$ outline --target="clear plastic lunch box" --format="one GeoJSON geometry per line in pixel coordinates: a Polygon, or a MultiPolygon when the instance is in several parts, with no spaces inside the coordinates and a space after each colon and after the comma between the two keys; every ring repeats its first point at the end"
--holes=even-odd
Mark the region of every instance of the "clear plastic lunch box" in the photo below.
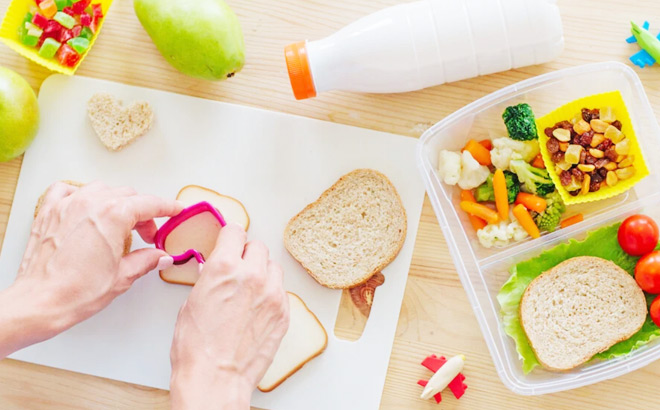
{"type": "Polygon", "coordinates": [[[500,378],[507,387],[517,394],[536,395],[572,389],[619,376],[644,366],[660,358],[660,338],[625,356],[600,362],[593,361],[568,372],[559,373],[549,372],[538,368],[525,375],[513,340],[504,331],[501,321],[500,307],[496,295],[509,276],[509,268],[516,263],[536,256],[544,250],[564,242],[571,238],[584,239],[586,232],[621,221],[627,216],[637,213],[644,213],[660,221],[660,159],[660,130],[640,80],[632,69],[621,63],[607,62],[570,68],[539,76],[510,86],[489,95],[459,110],[433,126],[421,136],[417,151],[417,159],[430,199],[447,242],[459,276],[480,325],[500,378]],[[460,188],[444,185],[437,172],[440,149],[459,150],[469,138],[480,139],[507,135],[501,116],[507,106],[525,102],[529,103],[539,117],[564,104],[581,97],[615,90],[620,91],[630,114],[650,174],[627,192],[606,200],[570,206],[567,215],[582,212],[585,217],[584,221],[575,225],[501,248],[486,249],[480,245],[466,214],[458,208],[460,188]]]}

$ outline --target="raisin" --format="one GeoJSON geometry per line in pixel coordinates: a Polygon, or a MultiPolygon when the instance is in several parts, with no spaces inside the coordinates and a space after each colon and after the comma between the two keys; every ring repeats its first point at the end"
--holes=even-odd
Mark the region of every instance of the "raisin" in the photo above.
{"type": "Polygon", "coordinates": [[[553,127],[546,127],[544,131],[546,136],[549,138],[553,138],[553,131],[557,128],[553,127]]]}
{"type": "Polygon", "coordinates": [[[580,191],[578,190],[574,190],[576,191],[569,191],[569,194],[572,196],[576,196],[578,195],[580,191]]]}
{"type": "Polygon", "coordinates": [[[553,137],[547,140],[546,146],[549,153],[553,154],[560,150],[559,149],[559,141],[555,138],[553,137]]]}
{"type": "Polygon", "coordinates": [[[553,153],[551,158],[553,162],[554,163],[558,163],[563,161],[565,157],[565,153],[562,151],[558,151],[554,153],[553,153]]]}
{"type": "Polygon", "coordinates": [[[599,146],[601,151],[605,151],[610,148],[613,144],[613,142],[609,139],[605,139],[599,146]]]}
{"type": "Polygon", "coordinates": [[[594,134],[593,130],[591,130],[586,132],[580,136],[579,145],[589,148],[592,141],[594,134]]]}
{"type": "Polygon", "coordinates": [[[606,179],[608,171],[608,170],[604,168],[600,168],[599,170],[598,168],[598,173],[604,178],[602,179],[606,179]]]}
{"type": "Polygon", "coordinates": [[[599,119],[600,117],[599,113],[599,109],[596,109],[590,110],[587,108],[582,108],[581,112],[583,120],[587,122],[589,122],[593,119],[599,119]]]}
{"type": "Polygon", "coordinates": [[[570,143],[574,145],[580,145],[580,143],[581,139],[579,134],[573,134],[571,139],[570,143]]]}
{"type": "MultiPolygon", "coordinates": [[[[610,162],[608,159],[604,158],[600,159],[598,159],[594,164],[596,168],[600,169],[604,167],[606,164],[610,162]]],[[[607,171],[606,169],[605,171],[607,171]]]]}
{"type": "Polygon", "coordinates": [[[617,157],[618,159],[618,154],[616,151],[615,147],[610,147],[604,152],[605,157],[611,161],[616,161],[617,157]]]}
{"type": "Polygon", "coordinates": [[[602,182],[604,178],[599,174],[597,172],[593,172],[592,174],[591,172],[591,182],[592,184],[596,183],[600,183],[602,182]]]}
{"type": "Polygon", "coordinates": [[[593,179],[592,182],[590,185],[590,192],[595,192],[599,190],[601,186],[601,182],[593,182],[593,179]]]}
{"type": "Polygon", "coordinates": [[[571,184],[572,180],[572,176],[571,172],[565,170],[563,171],[562,171],[560,175],[559,175],[561,183],[564,186],[571,184]]]}
{"type": "Polygon", "coordinates": [[[622,125],[620,121],[619,120],[615,120],[611,125],[613,125],[615,127],[620,131],[622,127],[622,125]]]}
{"type": "Polygon", "coordinates": [[[584,173],[579,169],[574,167],[574,168],[571,169],[571,173],[572,175],[577,181],[582,182],[584,178],[584,173]]]}
{"type": "Polygon", "coordinates": [[[580,164],[584,164],[586,161],[587,151],[585,150],[581,150],[580,154],[580,158],[579,162],[580,164]]]}
{"type": "Polygon", "coordinates": [[[594,165],[595,163],[598,159],[589,154],[587,154],[585,159],[585,163],[589,165],[594,165]]]}
{"type": "Polygon", "coordinates": [[[556,128],[562,128],[572,130],[573,128],[573,124],[570,122],[565,120],[556,124],[556,128]]]}

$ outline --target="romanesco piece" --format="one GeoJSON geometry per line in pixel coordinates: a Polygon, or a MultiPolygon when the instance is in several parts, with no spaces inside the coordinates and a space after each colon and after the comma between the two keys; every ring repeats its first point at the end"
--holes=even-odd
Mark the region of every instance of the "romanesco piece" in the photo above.
{"type": "Polygon", "coordinates": [[[553,232],[557,227],[559,225],[562,214],[565,212],[566,208],[561,198],[560,194],[555,190],[546,197],[547,206],[544,212],[537,214],[534,219],[539,229],[543,231],[553,232]]]}

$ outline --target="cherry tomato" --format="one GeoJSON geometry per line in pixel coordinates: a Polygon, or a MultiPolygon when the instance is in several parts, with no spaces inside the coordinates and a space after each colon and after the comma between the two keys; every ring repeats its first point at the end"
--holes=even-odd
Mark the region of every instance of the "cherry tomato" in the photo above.
{"type": "Polygon", "coordinates": [[[618,241],[622,249],[627,253],[634,256],[639,256],[644,255],[654,250],[658,242],[659,234],[658,226],[653,219],[644,215],[633,215],[624,220],[618,231],[618,241]]]}
{"type": "Polygon", "coordinates": [[[650,307],[649,312],[652,319],[655,324],[660,327],[660,295],[653,300],[653,301],[650,307]]]}
{"type": "Polygon", "coordinates": [[[635,268],[635,278],[639,286],[648,293],[655,294],[660,294],[660,251],[654,251],[640,258],[635,268]]]}

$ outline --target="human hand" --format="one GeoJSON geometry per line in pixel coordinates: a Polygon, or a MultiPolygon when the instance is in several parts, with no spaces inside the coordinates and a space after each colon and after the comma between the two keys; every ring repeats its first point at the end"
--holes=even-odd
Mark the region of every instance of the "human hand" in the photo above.
{"type": "Polygon", "coordinates": [[[288,299],[283,287],[283,274],[280,266],[269,259],[269,251],[263,243],[256,241],[246,243],[246,233],[239,225],[230,224],[221,229],[214,251],[203,266],[201,275],[181,309],[177,321],[171,353],[172,368],[171,389],[172,409],[249,408],[250,395],[268,368],[288,327],[289,320],[288,299]]]}
{"type": "Polygon", "coordinates": [[[152,243],[157,229],[152,218],[174,216],[183,209],[177,201],[137,194],[132,188],[110,188],[98,182],[80,188],[59,182],[49,188],[33,223],[29,240],[15,283],[9,288],[0,293],[4,312],[0,314],[0,324],[18,324],[20,331],[0,330],[0,357],[31,344],[48,339],[97,313],[111,303],[114,298],[128,290],[135,280],[157,267],[163,268],[171,265],[172,259],[164,251],[153,249],[142,249],[123,255],[125,239],[134,228],[147,243],[152,243]]]}

